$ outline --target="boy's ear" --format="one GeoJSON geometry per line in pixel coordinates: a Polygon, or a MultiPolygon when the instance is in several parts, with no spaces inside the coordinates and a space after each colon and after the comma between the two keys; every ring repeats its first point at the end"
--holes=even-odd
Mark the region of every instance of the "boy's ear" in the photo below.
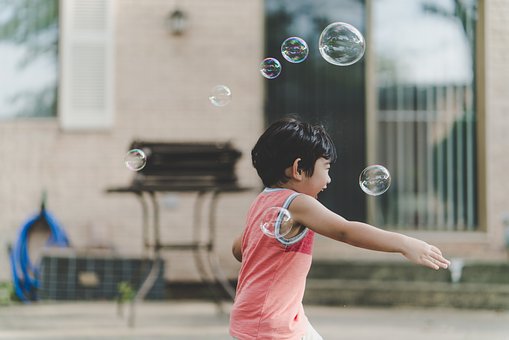
{"type": "Polygon", "coordinates": [[[292,177],[295,179],[300,180],[304,177],[303,172],[300,164],[302,159],[298,158],[296,159],[295,159],[292,165],[292,177]]]}

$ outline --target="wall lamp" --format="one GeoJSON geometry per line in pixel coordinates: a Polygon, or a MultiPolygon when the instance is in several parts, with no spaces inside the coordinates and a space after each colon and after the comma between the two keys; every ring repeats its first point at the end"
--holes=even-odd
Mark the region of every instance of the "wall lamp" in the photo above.
{"type": "Polygon", "coordinates": [[[166,18],[166,28],[170,34],[178,36],[183,34],[187,30],[188,24],[188,20],[187,16],[184,12],[177,8],[170,12],[166,18]]]}

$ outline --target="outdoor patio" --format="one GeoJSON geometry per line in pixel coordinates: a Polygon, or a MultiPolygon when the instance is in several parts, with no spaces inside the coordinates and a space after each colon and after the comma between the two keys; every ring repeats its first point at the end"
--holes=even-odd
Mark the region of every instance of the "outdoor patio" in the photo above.
{"type": "MultiPolygon", "coordinates": [[[[40,303],[0,307],[0,339],[144,339],[177,339],[181,340],[200,339],[228,339],[228,315],[218,313],[214,303],[194,301],[180,302],[144,303],[138,306],[136,324],[134,328],[127,327],[126,319],[118,316],[116,306],[113,302],[73,303],[40,303]]],[[[477,310],[400,308],[371,308],[306,306],[309,319],[325,339],[345,339],[366,340],[370,339],[415,340],[445,340],[473,339],[509,340],[509,312],[477,310]]]]}

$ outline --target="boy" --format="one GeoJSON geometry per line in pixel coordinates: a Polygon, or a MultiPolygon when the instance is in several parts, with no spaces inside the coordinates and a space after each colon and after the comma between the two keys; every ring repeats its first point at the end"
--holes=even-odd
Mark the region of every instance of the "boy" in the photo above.
{"type": "Polygon", "coordinates": [[[237,260],[242,263],[239,275],[236,295],[230,318],[230,334],[236,339],[242,340],[261,339],[322,339],[309,323],[303,311],[302,302],[306,278],[310,267],[314,232],[325,236],[357,247],[386,252],[398,252],[414,263],[436,269],[447,268],[450,262],[443,257],[439,249],[420,240],[397,233],[382,230],[362,222],[349,221],[329,210],[316,199],[331,181],[328,172],[331,164],[336,158],[336,150],[331,138],[321,126],[314,126],[292,118],[286,118],[275,122],[263,133],[252,150],[252,163],[266,187],[253,202],[248,213],[245,230],[234,242],[232,251],[237,260]],[[260,218],[269,207],[282,207],[288,209],[293,219],[305,228],[298,228],[284,238],[269,238],[260,229],[260,218]]]}

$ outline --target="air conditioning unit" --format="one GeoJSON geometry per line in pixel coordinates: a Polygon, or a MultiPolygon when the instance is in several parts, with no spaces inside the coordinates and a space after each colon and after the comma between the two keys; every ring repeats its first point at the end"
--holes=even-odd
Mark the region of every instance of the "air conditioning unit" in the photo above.
{"type": "MultiPolygon", "coordinates": [[[[75,252],[58,252],[50,254],[44,254],[41,258],[38,297],[42,300],[109,300],[116,299],[119,295],[119,283],[127,284],[136,292],[144,281],[151,270],[154,260],[145,258],[125,257],[110,255],[79,254],[75,252]]],[[[164,264],[162,262],[160,272],[154,284],[145,298],[155,300],[163,299],[165,295],[164,264]]]]}

